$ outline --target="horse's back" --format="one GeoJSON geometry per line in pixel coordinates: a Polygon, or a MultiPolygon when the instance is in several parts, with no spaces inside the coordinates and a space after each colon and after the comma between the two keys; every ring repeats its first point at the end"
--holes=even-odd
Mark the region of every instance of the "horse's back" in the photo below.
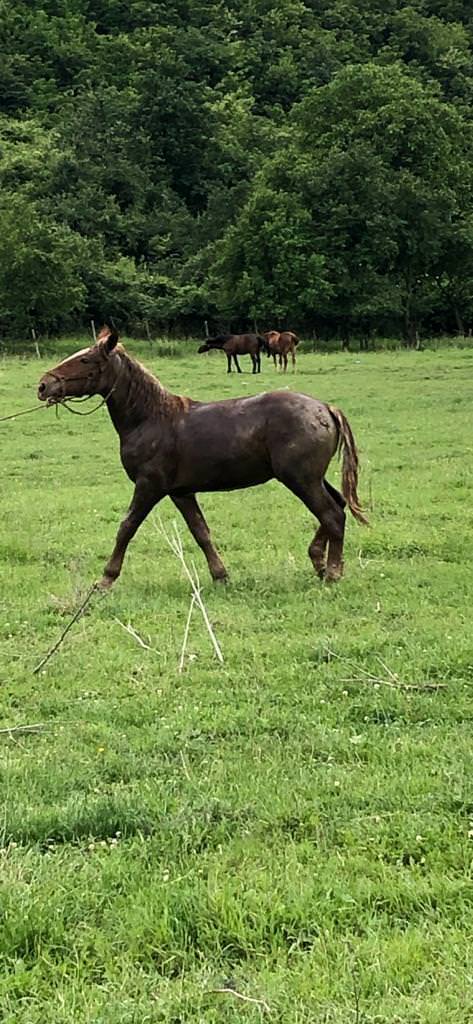
{"type": "Polygon", "coordinates": [[[232,338],[231,343],[236,354],[247,354],[257,350],[258,348],[258,339],[256,334],[247,333],[247,334],[234,335],[232,338]]]}

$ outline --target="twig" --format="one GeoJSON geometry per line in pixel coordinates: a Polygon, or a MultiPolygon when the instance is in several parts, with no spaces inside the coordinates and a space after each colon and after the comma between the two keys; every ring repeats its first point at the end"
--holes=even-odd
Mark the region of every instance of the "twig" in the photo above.
{"type": "Polygon", "coordinates": [[[128,626],[116,617],[114,617],[114,620],[136,641],[143,649],[159,654],[160,652],[153,648],[143,640],[137,632],[128,622],[128,626]]]}
{"type": "Polygon", "coordinates": [[[185,655],[187,644],[190,625],[192,615],[196,600],[195,594],[193,592],[191,600],[187,619],[184,634],[182,646],[181,651],[181,655],[178,669],[179,673],[182,673],[184,666],[185,659],[185,655]]]}
{"type": "Polygon", "coordinates": [[[359,1024],[360,1020],[360,991],[358,986],[358,982],[354,970],[352,974],[355,1011],[355,1024],[359,1024]]]}
{"type": "Polygon", "coordinates": [[[368,483],[369,493],[368,507],[371,512],[373,512],[375,508],[373,492],[372,477],[371,473],[369,479],[368,483]]]}
{"type": "Polygon", "coordinates": [[[384,662],[379,655],[376,655],[376,659],[388,675],[395,683],[399,683],[400,681],[397,674],[393,673],[391,669],[384,662]]]}
{"type": "Polygon", "coordinates": [[[180,752],[180,756],[183,767],[184,774],[187,780],[191,783],[193,782],[191,775],[190,775],[185,756],[182,750],[180,752]]]}
{"type": "Polygon", "coordinates": [[[393,673],[380,657],[376,656],[378,661],[387,673],[388,678],[372,674],[365,669],[346,658],[342,657],[332,650],[327,649],[327,654],[331,657],[336,658],[360,673],[358,677],[342,679],[343,683],[354,683],[362,681],[361,675],[371,682],[377,685],[382,685],[407,692],[436,691],[442,689],[446,689],[446,683],[405,683],[400,680],[397,674],[393,673]]]}
{"type": "Polygon", "coordinates": [[[32,733],[38,733],[45,730],[47,726],[41,723],[19,726],[15,726],[0,729],[0,735],[7,735],[11,736],[16,735],[26,735],[32,733]]]}
{"type": "MultiPolygon", "coordinates": [[[[208,616],[204,603],[201,596],[201,589],[199,577],[194,563],[192,563],[193,574],[190,570],[185,560],[182,542],[176,523],[173,523],[173,530],[174,536],[169,536],[166,531],[160,518],[158,518],[158,524],[154,519],[153,522],[155,528],[164,538],[169,547],[180,562],[186,576],[190,583],[195,603],[197,604],[201,612],[217,658],[223,664],[224,658],[208,616]]],[[[188,619],[190,620],[190,610],[188,619]]]]}
{"type": "Polygon", "coordinates": [[[33,674],[38,673],[41,668],[47,663],[61,645],[65,637],[75,622],[80,618],[91,598],[98,588],[98,583],[94,583],[82,603],[73,616],[63,631],[57,642],[52,647],[33,670],[33,674]]]}
{"type": "Polygon", "coordinates": [[[238,999],[260,1006],[266,1013],[270,1014],[271,1012],[269,1005],[263,1000],[247,996],[230,987],[223,987],[209,990],[210,993],[214,994],[231,995],[238,999]]]}

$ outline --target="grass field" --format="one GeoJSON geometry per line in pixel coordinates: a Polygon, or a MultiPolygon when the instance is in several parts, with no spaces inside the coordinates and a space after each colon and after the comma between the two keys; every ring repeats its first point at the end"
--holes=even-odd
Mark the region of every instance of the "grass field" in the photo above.
{"type": "MultiPolygon", "coordinates": [[[[3,728],[38,722],[47,727],[38,734],[0,733],[1,809],[0,1020],[5,1024],[202,1024],[269,1021],[291,1024],[455,1024],[473,1019],[473,668],[471,543],[473,478],[472,403],[473,351],[301,355],[297,375],[281,379],[266,359],[261,377],[227,375],[221,356],[147,359],[168,388],[200,398],[216,398],[286,385],[340,405],[350,420],[362,453],[361,497],[372,506],[370,530],[348,521],[345,580],[327,589],[314,578],[306,550],[313,533],[311,516],[291,494],[275,483],[244,492],[202,496],[203,507],[232,578],[228,588],[213,588],[200,552],[179,522],[188,560],[195,558],[204,586],[204,598],[226,660],[219,667],[197,614],[192,622],[185,673],[177,670],[190,593],[178,564],[149,519],[130,546],[122,577],[112,593],[99,597],[40,675],[31,670],[60,633],[87,588],[101,573],[132,490],[119,462],[117,440],[105,409],[86,419],[45,411],[0,425],[3,484],[0,497],[0,703],[3,728]],[[153,650],[142,649],[116,620],[135,629],[153,650]],[[222,986],[262,1002],[244,1002],[222,986]]],[[[55,358],[42,361],[10,358],[0,362],[0,415],[34,404],[37,379],[55,358]]],[[[167,499],[160,512],[168,527],[177,515],[167,499]]]]}

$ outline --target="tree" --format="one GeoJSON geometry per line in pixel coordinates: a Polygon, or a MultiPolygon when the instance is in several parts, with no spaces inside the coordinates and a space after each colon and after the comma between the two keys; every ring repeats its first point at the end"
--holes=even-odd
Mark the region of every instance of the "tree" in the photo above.
{"type": "Polygon", "coordinates": [[[56,329],[66,321],[75,319],[85,307],[85,289],[81,274],[88,257],[81,238],[43,214],[37,203],[25,198],[6,193],[2,195],[0,207],[0,323],[13,333],[24,333],[31,327],[41,330],[56,329]]]}
{"type": "MultiPolygon", "coordinates": [[[[287,295],[295,290],[303,298],[299,308],[303,318],[310,304],[304,300],[302,280],[310,281],[309,293],[317,295],[319,312],[348,329],[356,320],[384,321],[402,320],[406,339],[413,340],[446,249],[442,244],[447,224],[452,248],[458,221],[472,177],[470,156],[472,149],[471,129],[459,110],[443,102],[435,90],[412,79],[400,66],[363,65],[344,69],[325,87],[313,90],[295,111],[293,134],[275,159],[270,159],[228,238],[229,257],[219,265],[228,282],[228,293],[247,302],[258,293],[275,313],[288,307],[287,295]],[[273,253],[281,249],[290,255],[276,277],[272,271],[273,253]],[[239,290],[237,266],[246,290],[239,290]],[[286,235],[280,229],[287,210],[286,235]],[[248,239],[245,248],[237,243],[240,238],[248,239]],[[279,209],[279,220],[270,212],[279,209]]],[[[461,272],[460,262],[451,258],[451,270],[461,272]]]]}

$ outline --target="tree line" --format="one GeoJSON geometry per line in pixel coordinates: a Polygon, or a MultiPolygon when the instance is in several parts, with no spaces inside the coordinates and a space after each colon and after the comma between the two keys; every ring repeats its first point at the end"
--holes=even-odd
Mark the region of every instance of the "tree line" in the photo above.
{"type": "Polygon", "coordinates": [[[0,330],[3,335],[70,330],[110,315],[125,328],[201,334],[204,321],[216,329],[290,327],[329,337],[399,335],[412,345],[420,332],[468,332],[473,321],[473,11],[469,0],[362,0],[64,0],[0,0],[3,53],[0,71],[0,330]]]}

